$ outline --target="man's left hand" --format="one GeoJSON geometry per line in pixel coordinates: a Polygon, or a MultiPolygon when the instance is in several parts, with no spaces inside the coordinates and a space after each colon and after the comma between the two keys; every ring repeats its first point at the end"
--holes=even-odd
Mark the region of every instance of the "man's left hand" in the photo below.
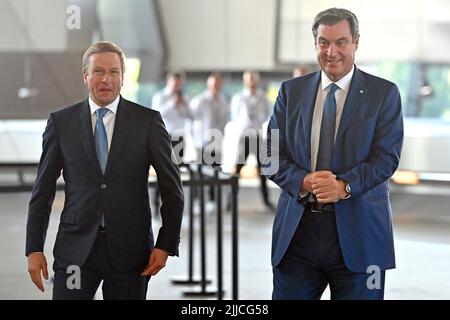
{"type": "Polygon", "coordinates": [[[141,274],[141,276],[153,276],[157,274],[160,270],[164,268],[169,255],[166,251],[156,248],[154,248],[151,253],[149,260],[149,262],[145,269],[141,274]]]}
{"type": "Polygon", "coordinates": [[[347,196],[347,192],[345,190],[345,183],[341,180],[337,180],[336,178],[328,177],[317,177],[314,182],[312,186],[313,192],[316,196],[318,203],[333,203],[347,196]]]}

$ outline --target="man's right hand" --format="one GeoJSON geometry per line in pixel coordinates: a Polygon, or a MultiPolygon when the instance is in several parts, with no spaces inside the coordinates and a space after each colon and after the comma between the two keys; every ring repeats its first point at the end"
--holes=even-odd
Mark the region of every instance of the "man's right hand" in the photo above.
{"type": "Polygon", "coordinates": [[[48,280],[48,275],[47,262],[44,254],[40,252],[34,252],[28,255],[28,271],[33,282],[37,287],[40,291],[44,292],[44,288],[41,273],[45,280],[48,280]]]}
{"type": "Polygon", "coordinates": [[[326,179],[332,177],[332,178],[336,178],[336,176],[330,171],[317,171],[308,174],[304,177],[301,188],[301,192],[304,192],[313,193],[313,190],[312,185],[320,179],[326,179]]]}

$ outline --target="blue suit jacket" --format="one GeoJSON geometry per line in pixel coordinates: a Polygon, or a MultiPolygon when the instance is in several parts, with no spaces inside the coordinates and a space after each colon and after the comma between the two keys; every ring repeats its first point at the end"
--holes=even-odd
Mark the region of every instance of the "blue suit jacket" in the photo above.
{"type": "MultiPolygon", "coordinates": [[[[365,73],[355,67],[354,73],[344,107],[338,130],[333,152],[332,169],[339,179],[349,182],[352,190],[352,195],[349,199],[338,201],[335,205],[337,230],[345,264],[352,272],[366,272],[368,265],[377,265],[383,270],[395,267],[395,262],[388,180],[392,175],[398,166],[403,140],[403,125],[400,94],[394,83],[365,73]]],[[[318,72],[304,76],[286,81],[281,86],[268,127],[268,138],[265,146],[270,157],[277,153],[279,157],[278,168],[267,176],[282,188],[273,228],[272,251],[272,265],[277,267],[286,251],[303,214],[304,206],[299,200],[299,193],[303,179],[311,170],[311,127],[316,97],[322,74],[318,72]],[[271,133],[273,129],[279,130],[277,135],[271,133]],[[275,135],[279,141],[278,147],[274,141],[275,135]]]]}

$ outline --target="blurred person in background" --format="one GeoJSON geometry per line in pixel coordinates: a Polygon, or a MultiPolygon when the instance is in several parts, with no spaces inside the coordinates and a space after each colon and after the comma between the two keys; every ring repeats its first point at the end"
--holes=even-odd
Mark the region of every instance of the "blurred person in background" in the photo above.
{"type": "Polygon", "coordinates": [[[267,186],[267,180],[265,176],[261,175],[260,146],[262,142],[260,132],[263,128],[263,124],[267,121],[270,115],[271,106],[263,91],[259,88],[260,80],[259,71],[248,70],[243,73],[243,81],[244,89],[240,92],[233,96],[231,104],[231,120],[234,121],[239,129],[239,144],[238,157],[236,167],[236,173],[239,175],[247,160],[248,156],[252,153],[256,156],[258,175],[260,179],[260,188],[265,207],[271,211],[275,209],[274,205],[271,203],[267,186]]]}
{"type": "MultiPolygon", "coordinates": [[[[193,129],[193,134],[197,146],[200,162],[219,167],[222,163],[222,138],[225,126],[229,120],[230,116],[230,109],[226,97],[222,94],[223,80],[222,73],[214,72],[208,76],[206,83],[207,89],[195,97],[191,100],[191,108],[194,116],[193,129]],[[216,136],[210,130],[218,130],[220,135],[216,136]]],[[[207,204],[207,210],[209,212],[214,200],[214,186],[210,186],[209,191],[209,201],[207,204]]]]}
{"type": "MultiPolygon", "coordinates": [[[[166,79],[166,86],[161,90],[155,93],[152,99],[152,103],[151,107],[161,113],[161,115],[175,147],[180,143],[183,144],[183,138],[186,133],[186,128],[190,128],[193,119],[193,115],[189,105],[189,101],[184,94],[183,89],[185,81],[185,75],[181,72],[168,72],[166,79]]],[[[183,156],[183,148],[179,148],[181,154],[177,154],[181,159],[183,156]]]]}
{"type": "MultiPolygon", "coordinates": [[[[185,81],[185,74],[179,70],[167,73],[166,78],[166,86],[161,90],[155,93],[152,99],[152,103],[151,108],[160,112],[168,133],[169,133],[175,153],[174,152],[178,164],[182,163],[185,151],[187,135],[190,134],[193,117],[188,100],[184,94],[183,89],[185,81]]],[[[156,212],[158,211],[160,206],[160,197],[158,187],[155,187],[153,198],[153,204],[156,212]]]]}
{"type": "Polygon", "coordinates": [[[329,284],[332,299],[384,299],[385,270],[395,268],[395,261],[391,212],[388,181],[395,171],[399,163],[403,140],[403,126],[401,100],[397,86],[388,81],[363,72],[353,64],[360,39],[358,20],[353,13],[344,9],[332,8],[321,12],[315,17],[312,27],[317,58],[321,71],[288,80],[282,83],[268,127],[267,155],[278,154],[279,165],[275,173],[267,174],[282,189],[273,226],[272,246],[273,288],[273,299],[319,299],[329,284]],[[278,137],[271,136],[271,132],[278,132],[278,137]]]}
{"type": "Polygon", "coordinates": [[[307,74],[311,72],[310,71],[308,67],[300,65],[297,66],[293,68],[292,76],[293,78],[302,76],[307,74]]]}

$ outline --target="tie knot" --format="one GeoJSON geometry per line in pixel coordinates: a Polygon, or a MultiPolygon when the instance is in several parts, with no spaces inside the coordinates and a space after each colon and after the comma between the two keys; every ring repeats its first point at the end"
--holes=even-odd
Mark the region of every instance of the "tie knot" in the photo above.
{"type": "Polygon", "coordinates": [[[109,109],[104,107],[102,108],[100,108],[96,110],[97,116],[100,119],[102,119],[104,115],[108,112],[109,109]]]}
{"type": "Polygon", "coordinates": [[[333,82],[330,86],[329,84],[330,89],[328,94],[334,94],[339,87],[334,83],[333,82]]]}

